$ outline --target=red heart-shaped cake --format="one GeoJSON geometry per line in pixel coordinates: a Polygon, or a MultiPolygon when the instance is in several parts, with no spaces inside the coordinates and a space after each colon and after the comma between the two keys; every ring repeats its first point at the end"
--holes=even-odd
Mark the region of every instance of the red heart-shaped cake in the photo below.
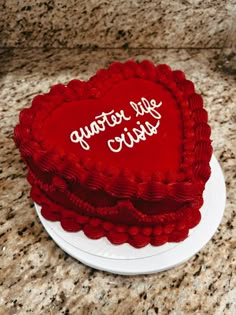
{"type": "Polygon", "coordinates": [[[48,94],[36,96],[30,108],[23,109],[20,115],[20,122],[15,129],[15,141],[28,168],[28,180],[32,186],[31,193],[32,199],[42,206],[42,214],[47,220],[59,221],[65,230],[74,232],[81,230],[90,238],[96,239],[105,236],[114,244],[128,243],[136,247],[142,247],[149,244],[156,246],[169,242],[179,242],[186,238],[190,229],[199,223],[201,216],[199,210],[203,202],[202,196],[205,184],[210,175],[209,163],[212,152],[210,137],[210,128],[207,122],[207,114],[203,107],[202,97],[195,93],[193,82],[186,80],[182,71],[173,71],[166,65],[154,66],[149,60],[139,63],[129,61],[123,64],[114,62],[107,70],[102,69],[87,82],[72,79],[67,86],[61,84],[53,86],[48,94]]]}

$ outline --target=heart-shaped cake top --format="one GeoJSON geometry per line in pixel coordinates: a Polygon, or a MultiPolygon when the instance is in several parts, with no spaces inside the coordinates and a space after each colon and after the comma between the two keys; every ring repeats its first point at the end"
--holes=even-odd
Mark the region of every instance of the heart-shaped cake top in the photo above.
{"type": "Polygon", "coordinates": [[[207,123],[207,114],[203,107],[203,101],[200,95],[195,92],[193,83],[186,79],[182,71],[173,71],[166,65],[154,66],[149,60],[139,63],[129,61],[123,64],[114,62],[107,70],[103,69],[86,82],[72,80],[66,85],[61,84],[53,86],[48,94],[36,96],[31,107],[20,111],[20,122],[15,129],[15,142],[19,146],[22,157],[28,168],[28,180],[32,186],[31,197],[42,206],[42,215],[49,220],[59,221],[65,230],[75,232],[81,230],[92,239],[105,236],[114,244],[128,243],[136,247],[143,247],[149,243],[156,246],[169,242],[181,241],[187,237],[189,229],[199,223],[201,216],[199,209],[203,202],[202,194],[206,182],[210,175],[209,163],[212,152],[210,137],[210,128],[207,123]]]}
{"type": "Polygon", "coordinates": [[[140,78],[131,78],[127,80],[118,82],[107,90],[101,97],[94,99],[87,99],[64,102],[46,117],[39,118],[40,130],[36,129],[35,135],[47,146],[49,150],[53,148],[62,154],[72,153],[76,156],[82,158],[88,158],[105,166],[109,164],[118,169],[127,168],[131,171],[136,172],[140,170],[152,172],[165,172],[169,170],[177,174],[181,160],[183,135],[181,114],[176,101],[170,91],[159,84],[140,78]]]}
{"type": "Polygon", "coordinates": [[[207,115],[202,107],[203,103],[201,96],[195,93],[193,82],[186,80],[182,71],[173,71],[166,65],[160,65],[156,67],[149,61],[144,61],[139,64],[133,61],[129,61],[123,64],[119,63],[113,63],[108,70],[101,70],[87,82],[73,80],[66,86],[60,84],[52,87],[48,94],[38,96],[34,99],[31,108],[23,110],[20,117],[20,123],[15,130],[15,140],[20,146],[23,157],[33,156],[36,163],[46,170],[61,173],[66,178],[78,179],[81,183],[86,182],[91,189],[105,189],[111,194],[117,197],[131,196],[145,199],[141,186],[143,182],[151,181],[165,183],[182,183],[197,180],[205,181],[210,175],[209,160],[211,153],[211,147],[209,138],[210,129],[207,123],[207,115]]]}

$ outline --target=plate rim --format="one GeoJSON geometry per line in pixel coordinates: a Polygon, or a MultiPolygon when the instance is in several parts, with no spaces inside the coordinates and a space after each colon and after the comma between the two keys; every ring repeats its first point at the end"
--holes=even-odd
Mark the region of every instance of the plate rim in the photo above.
{"type": "MultiPolygon", "coordinates": [[[[205,224],[210,222],[204,220],[204,217],[194,229],[187,239],[179,243],[175,243],[176,245],[165,252],[144,257],[135,258],[125,258],[121,259],[108,257],[102,257],[90,252],[86,252],[73,246],[58,235],[53,229],[54,223],[43,218],[40,212],[40,206],[34,203],[40,221],[47,232],[56,244],[65,252],[77,260],[90,267],[100,270],[122,275],[134,275],[147,274],[159,272],[175,267],[187,261],[204,247],[210,240],[216,232],[222,220],[224,212],[226,200],[226,187],[222,168],[214,155],[212,155],[211,162],[212,173],[210,178],[206,184],[204,202],[208,202],[205,199],[207,195],[206,193],[209,188],[209,184],[214,178],[218,176],[218,189],[220,189],[221,194],[213,194],[219,199],[216,203],[216,207],[218,206],[217,216],[213,218],[214,225],[207,229],[205,234],[203,233],[199,240],[196,239],[202,226],[205,224]],[[181,253],[180,257],[176,256],[174,260],[171,260],[170,253],[173,258],[173,253],[181,253]],[[195,250],[192,246],[194,240],[199,243],[195,244],[195,250]],[[160,264],[160,256],[164,263],[160,264]],[[157,266],[153,263],[157,260],[157,266]]],[[[110,244],[111,248],[115,246],[123,246],[110,244]]],[[[209,220],[208,215],[205,220],[209,220]]],[[[212,183],[216,185],[216,181],[212,183]]],[[[165,245],[164,243],[159,249],[165,245]]]]}

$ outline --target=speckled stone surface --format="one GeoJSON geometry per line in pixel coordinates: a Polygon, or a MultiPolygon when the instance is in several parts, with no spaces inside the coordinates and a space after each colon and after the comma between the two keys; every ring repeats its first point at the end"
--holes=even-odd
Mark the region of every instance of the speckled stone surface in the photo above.
{"type": "Polygon", "coordinates": [[[236,0],[177,0],[173,1],[167,0],[152,1],[148,0],[116,1],[98,0],[94,1],[82,0],[53,0],[19,1],[9,0],[0,2],[1,17],[0,22],[0,46],[9,47],[71,47],[129,47],[142,48],[147,47],[152,48],[207,47],[222,47],[233,19],[232,15],[236,5],[236,0]]]}
{"type": "Polygon", "coordinates": [[[0,314],[33,314],[56,315],[67,314],[86,315],[161,314],[181,315],[204,314],[229,315],[236,314],[236,281],[235,264],[236,250],[235,215],[236,197],[235,193],[236,181],[236,83],[233,77],[215,70],[217,50],[122,50],[118,49],[106,50],[53,49],[49,50],[36,49],[30,50],[2,49],[0,59],[0,158],[1,162],[0,179],[0,300],[0,314]],[[12,140],[13,128],[17,123],[20,110],[28,105],[35,94],[47,92],[50,86],[60,82],[65,83],[74,78],[86,79],[100,68],[116,60],[124,61],[130,58],[138,60],[149,58],[156,63],[169,63],[173,69],[181,69],[186,72],[187,77],[194,81],[197,89],[204,97],[211,127],[214,151],[224,171],[228,198],[223,220],[214,236],[204,248],[186,263],[168,271],[146,276],[118,276],[89,268],[65,254],[46,233],[38,219],[29,195],[30,187],[25,178],[26,170],[12,140]]]}

